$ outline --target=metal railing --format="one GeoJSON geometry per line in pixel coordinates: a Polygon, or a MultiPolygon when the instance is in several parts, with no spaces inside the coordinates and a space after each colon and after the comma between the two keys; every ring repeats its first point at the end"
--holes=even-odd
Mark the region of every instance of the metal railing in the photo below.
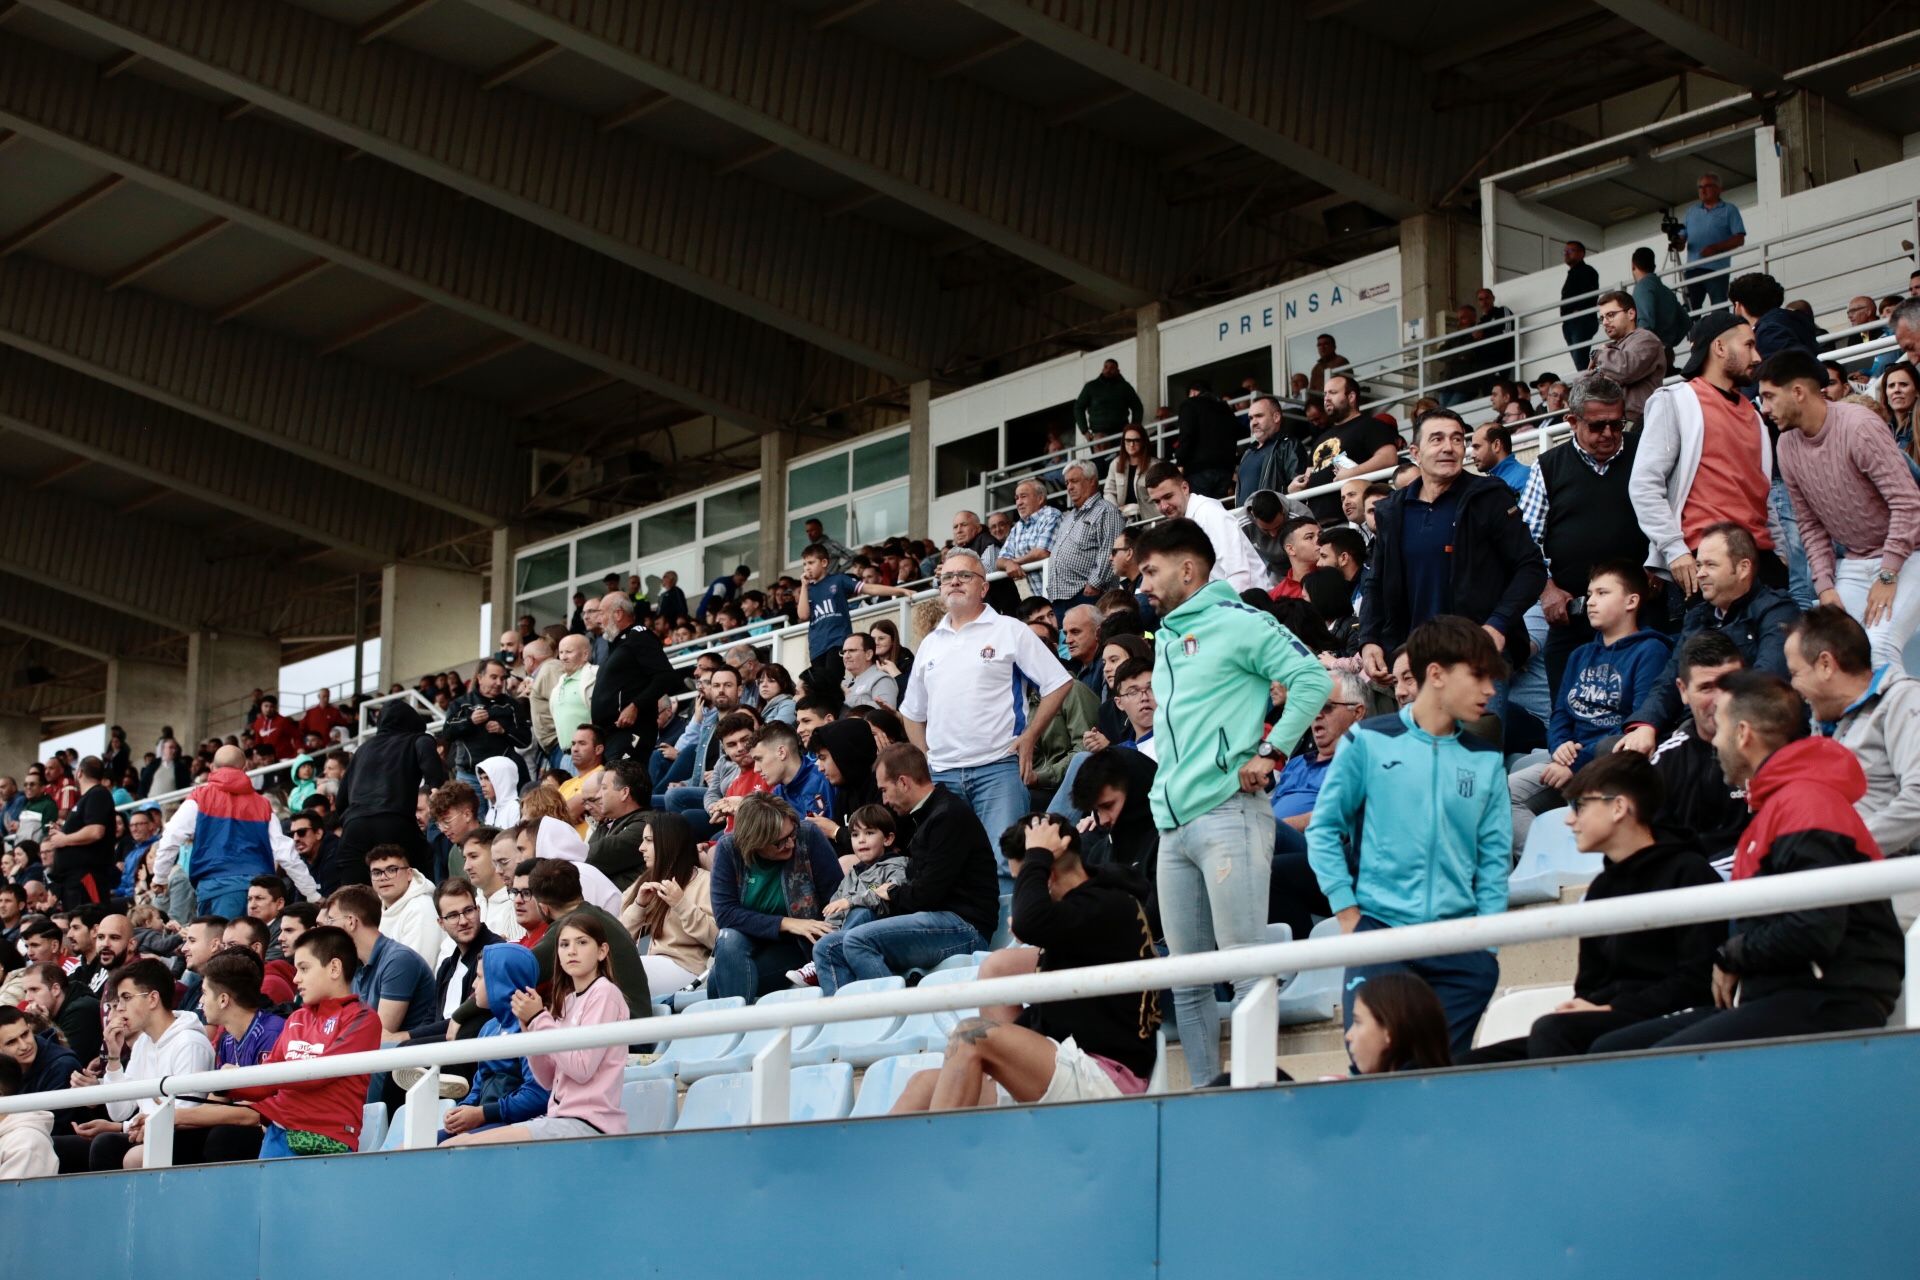
{"type": "MultiPolygon", "coordinates": [[[[959,1011],[999,1005],[1026,1005],[1254,980],[1231,1016],[1230,1080],[1235,1088],[1271,1085],[1276,1077],[1278,996],[1282,978],[1302,972],[1386,963],[1564,938],[1603,936],[1882,900],[1920,890],[1920,857],[1846,866],[1300,941],[859,995],[661,1016],[204,1072],[108,1082],[74,1089],[0,1098],[0,1115],[153,1099],[161,1103],[146,1120],[144,1164],[148,1169],[170,1166],[176,1098],[424,1067],[426,1073],[408,1090],[403,1146],[432,1147],[439,1124],[439,1068],[474,1061],[770,1030],[780,1033],[752,1058],[751,1123],[787,1122],[792,1029],[872,1018],[959,1011]]],[[[1920,1025],[1920,1012],[1909,999],[1905,1024],[1920,1025]]],[[[1915,941],[1909,938],[1907,973],[1913,974],[1915,941]]]]}

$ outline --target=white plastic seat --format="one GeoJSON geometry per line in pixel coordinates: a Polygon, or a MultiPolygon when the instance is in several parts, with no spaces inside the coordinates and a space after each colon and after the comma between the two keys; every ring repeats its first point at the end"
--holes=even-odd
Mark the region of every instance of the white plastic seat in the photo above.
{"type": "Polygon", "coordinates": [[[361,1131],[358,1149],[363,1152],[382,1150],[388,1128],[388,1110],[385,1102],[373,1102],[364,1105],[361,1131]]]}
{"type": "Polygon", "coordinates": [[[1573,986],[1557,984],[1509,989],[1491,1002],[1477,1026],[1473,1044],[1475,1048],[1526,1036],[1537,1019],[1549,1013],[1559,1004],[1573,997],[1573,986]]]}
{"type": "MultiPolygon", "coordinates": [[[[795,1049],[792,1056],[793,1066],[812,1065],[839,1060],[841,1049],[851,1046],[863,1046],[886,1040],[897,1032],[903,1020],[897,1016],[883,1016],[826,1024],[808,1047],[795,1049]]],[[[906,985],[903,977],[891,975],[886,977],[856,980],[840,988],[833,998],[902,990],[906,985]]],[[[912,1046],[900,1046],[895,1051],[906,1050],[912,1046]]]]}
{"type": "MultiPolygon", "coordinates": [[[[1304,971],[1297,974],[1280,988],[1278,1000],[1278,1021],[1280,1026],[1296,1026],[1332,1018],[1342,980],[1343,968],[1335,967],[1304,971]]],[[[1319,939],[1339,935],[1340,927],[1337,919],[1330,917],[1314,925],[1308,939],[1319,939]]]]}
{"type": "Polygon", "coordinates": [[[850,1113],[854,1117],[885,1115],[889,1113],[913,1075],[921,1071],[939,1069],[945,1060],[941,1052],[905,1053],[880,1059],[867,1068],[861,1082],[858,1096],[850,1113]]]}
{"type": "MultiPolygon", "coordinates": [[[[714,1075],[751,1070],[754,1055],[777,1037],[777,1028],[746,1032],[725,1055],[679,1061],[675,1073],[681,1081],[688,1082],[714,1075]]],[[[761,997],[757,1006],[818,1001],[824,994],[816,987],[779,990],[761,997]]],[[[813,1042],[821,1031],[820,1026],[795,1026],[790,1029],[792,1048],[801,1048],[813,1042]]],[[[717,1007],[710,1000],[706,1007],[717,1007]]]]}
{"type": "MultiPolygon", "coordinates": [[[[408,1111],[408,1105],[403,1103],[392,1112],[382,1143],[378,1149],[382,1151],[395,1151],[403,1149],[408,1111]]],[[[455,1104],[453,1100],[439,1099],[439,1115],[442,1120],[455,1104]]],[[[362,1151],[369,1149],[368,1145],[363,1138],[362,1151]]]]}
{"type": "Polygon", "coordinates": [[[628,1080],[623,1083],[621,1098],[630,1133],[658,1132],[672,1129],[675,1124],[677,1109],[675,1083],[667,1079],[628,1080]]]}
{"type": "Polygon", "coordinates": [[[1557,813],[1543,815],[1532,824],[1520,858],[1509,878],[1509,906],[1521,906],[1556,901],[1565,887],[1590,883],[1599,873],[1604,861],[1603,855],[1579,853],[1572,831],[1557,813]]]}
{"type": "MultiPolygon", "coordinates": [[[[715,1035],[678,1037],[663,1046],[657,1059],[649,1064],[626,1067],[624,1076],[625,1080],[659,1079],[675,1077],[684,1068],[729,1055],[734,1052],[741,1038],[737,1032],[715,1035]]],[[[720,999],[703,1001],[704,1010],[718,1010],[744,1008],[746,1003],[743,997],[728,997],[720,999]]]]}
{"type": "Polygon", "coordinates": [[[789,1118],[795,1121],[809,1121],[843,1119],[851,1114],[854,1104],[854,1068],[848,1063],[836,1062],[802,1067],[793,1070],[790,1077],[789,1118]]]}
{"type": "Polygon", "coordinates": [[[733,1073],[706,1077],[690,1086],[684,1098],[674,1127],[676,1131],[744,1126],[749,1123],[751,1114],[752,1077],[750,1073],[733,1073]]]}

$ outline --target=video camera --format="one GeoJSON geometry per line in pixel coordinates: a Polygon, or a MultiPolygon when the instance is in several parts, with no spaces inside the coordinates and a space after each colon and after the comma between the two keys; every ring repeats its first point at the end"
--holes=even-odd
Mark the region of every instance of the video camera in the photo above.
{"type": "Polygon", "coordinates": [[[1666,236],[1669,248],[1677,250],[1684,245],[1686,232],[1684,223],[1673,215],[1671,208],[1663,209],[1660,224],[1661,231],[1666,236]]]}

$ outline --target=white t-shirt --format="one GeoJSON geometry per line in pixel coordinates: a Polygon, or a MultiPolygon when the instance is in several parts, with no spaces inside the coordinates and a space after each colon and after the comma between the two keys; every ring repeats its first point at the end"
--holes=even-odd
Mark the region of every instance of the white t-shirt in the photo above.
{"type": "Polygon", "coordinates": [[[1024,624],[985,605],[977,619],[956,629],[951,615],[929,634],[916,652],[905,699],[899,709],[904,718],[925,724],[930,769],[937,771],[984,766],[1009,756],[1011,745],[1026,724],[1025,683],[1036,684],[1043,698],[1062,687],[1071,678],[1053,652],[1024,624]]]}
{"type": "Polygon", "coordinates": [[[1267,575],[1264,564],[1236,518],[1217,499],[1195,492],[1189,494],[1186,517],[1200,526],[1213,544],[1215,561],[1209,580],[1226,580],[1236,592],[1260,588],[1267,575]]]}

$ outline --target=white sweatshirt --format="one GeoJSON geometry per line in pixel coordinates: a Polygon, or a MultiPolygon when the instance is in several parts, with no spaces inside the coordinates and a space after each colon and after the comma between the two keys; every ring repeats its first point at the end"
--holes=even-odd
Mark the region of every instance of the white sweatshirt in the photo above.
{"type": "MultiPolygon", "coordinates": [[[[195,1013],[175,1010],[172,1022],[156,1042],[143,1032],[134,1040],[126,1070],[110,1066],[104,1076],[107,1083],[153,1079],[164,1076],[215,1070],[216,1056],[205,1025],[195,1013]]],[[[150,1115],[159,1107],[159,1098],[107,1103],[109,1116],[125,1125],[137,1115],[150,1115]]],[[[182,1109],[199,1104],[182,1099],[178,1104],[182,1109]]]]}

